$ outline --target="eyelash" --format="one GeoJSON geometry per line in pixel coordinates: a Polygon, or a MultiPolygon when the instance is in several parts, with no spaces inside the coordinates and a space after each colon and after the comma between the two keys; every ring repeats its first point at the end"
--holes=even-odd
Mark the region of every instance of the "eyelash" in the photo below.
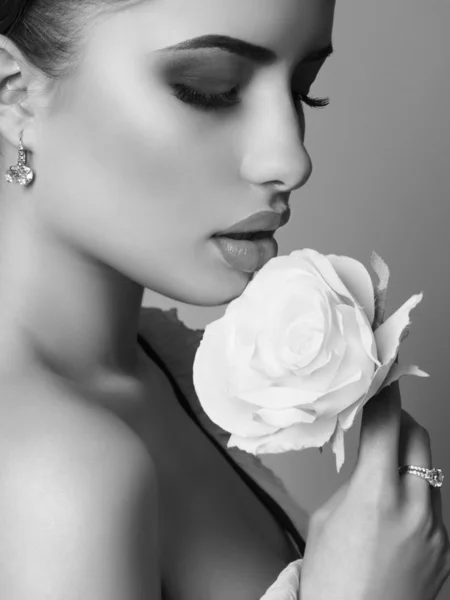
{"type": "MultiPolygon", "coordinates": [[[[174,95],[180,100],[204,110],[214,110],[230,108],[239,104],[241,100],[233,97],[238,88],[234,87],[232,91],[220,94],[206,94],[198,92],[182,84],[174,84],[175,91],[174,95]]],[[[294,94],[295,98],[310,107],[315,108],[324,108],[330,103],[330,98],[318,98],[312,97],[302,94],[294,94]]]]}

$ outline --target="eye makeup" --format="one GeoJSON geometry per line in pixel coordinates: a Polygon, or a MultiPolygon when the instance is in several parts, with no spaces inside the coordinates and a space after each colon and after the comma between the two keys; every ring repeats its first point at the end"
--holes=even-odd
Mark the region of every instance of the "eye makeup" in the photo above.
{"type": "Polygon", "coordinates": [[[240,80],[251,75],[253,69],[251,64],[238,58],[221,51],[213,51],[208,50],[192,53],[187,52],[180,56],[174,55],[167,56],[163,62],[164,76],[171,80],[175,80],[181,78],[185,79],[203,81],[207,80],[216,81],[222,80],[223,82],[240,80]]]}
{"type": "MultiPolygon", "coordinates": [[[[254,63],[235,54],[215,48],[209,48],[192,51],[186,50],[182,52],[163,51],[164,76],[172,89],[171,93],[179,100],[195,109],[202,110],[227,110],[235,107],[242,102],[239,93],[244,85],[250,78],[255,69],[254,63]]],[[[297,74],[294,78],[300,80],[296,87],[304,90],[309,88],[321,65],[318,61],[306,62],[298,65],[297,74]]],[[[292,94],[295,105],[300,108],[302,103],[313,108],[321,108],[327,106],[329,102],[329,98],[315,98],[293,90],[292,94]]]]}

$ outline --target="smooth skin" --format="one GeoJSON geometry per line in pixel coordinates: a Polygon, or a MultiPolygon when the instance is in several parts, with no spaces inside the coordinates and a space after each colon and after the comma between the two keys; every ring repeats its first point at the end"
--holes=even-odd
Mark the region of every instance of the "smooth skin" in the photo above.
{"type": "Polygon", "coordinates": [[[5,140],[5,169],[16,162],[20,131],[37,179],[27,190],[3,182],[0,192],[4,210],[0,232],[0,313],[7,323],[0,323],[7,349],[22,344],[17,353],[26,352],[32,339],[39,357],[44,357],[53,369],[76,381],[101,379],[106,371],[133,373],[137,363],[136,332],[144,287],[179,301],[205,306],[225,304],[241,294],[251,277],[226,265],[210,237],[246,217],[262,210],[285,211],[291,192],[306,183],[312,171],[311,159],[304,145],[304,116],[300,101],[294,102],[294,92],[307,94],[324,61],[301,64],[307,55],[330,44],[334,9],[332,0],[151,0],[90,23],[77,72],[57,85],[51,85],[8,43],[0,61],[0,81],[9,83],[12,89],[4,89],[0,103],[0,128],[5,140]],[[272,49],[279,59],[265,67],[221,50],[170,52],[163,48],[205,34],[223,34],[272,49]],[[175,97],[175,84],[185,84],[200,92],[220,94],[239,86],[241,102],[236,107],[206,112],[175,97]]]}
{"type": "MultiPolygon", "coordinates": [[[[142,382],[156,371],[138,357],[136,338],[143,293],[145,287],[179,301],[204,306],[222,305],[242,294],[250,275],[231,269],[218,254],[209,237],[257,211],[284,211],[292,191],[307,183],[313,168],[305,144],[305,113],[293,93],[307,94],[324,61],[305,62],[308,55],[330,45],[335,6],[333,0],[149,0],[129,9],[90,20],[77,70],[59,82],[51,82],[28,62],[10,41],[1,37],[0,68],[0,123],[4,169],[15,163],[20,132],[37,180],[28,189],[1,183],[0,270],[0,307],[1,455],[9,459],[2,481],[0,564],[9,566],[2,574],[8,600],[67,600],[80,597],[114,600],[160,600],[160,568],[157,494],[159,482],[152,455],[129,425],[141,408],[142,382]],[[163,49],[188,39],[209,34],[228,35],[274,51],[277,59],[262,65],[218,50],[172,52],[163,49]],[[187,85],[201,93],[220,94],[239,87],[240,103],[230,108],[207,112],[176,97],[175,84],[187,85]],[[109,404],[105,400],[111,389],[122,389],[109,404]]],[[[308,539],[302,600],[330,599],[329,588],[350,600],[380,597],[388,589],[400,592],[393,600],[433,599],[429,572],[438,577],[441,553],[430,562],[422,535],[409,517],[424,494],[411,493],[401,505],[413,553],[402,555],[404,569],[399,572],[389,561],[380,564],[373,582],[374,562],[385,549],[386,538],[376,533],[389,530],[392,556],[403,549],[405,531],[390,527],[392,514],[381,510],[373,536],[360,527],[371,513],[360,493],[368,481],[356,472],[347,488],[355,493],[340,492],[324,528],[315,517],[308,539]],[[366,574],[360,588],[349,588],[356,567],[366,574]],[[414,570],[415,580],[404,577],[414,570]]],[[[394,485],[392,477],[386,489],[386,471],[395,472],[399,459],[392,450],[374,472],[380,472],[378,499],[394,485]]],[[[362,449],[378,447],[373,436],[362,437],[362,449]]],[[[379,425],[379,431],[395,440],[395,429],[379,425]]],[[[223,600],[227,588],[210,594],[208,600],[223,600]]],[[[253,589],[242,590],[242,598],[256,596],[253,589]]],[[[409,485],[428,490],[428,484],[409,481],[409,485]]],[[[358,473],[371,472],[365,459],[358,473]]],[[[406,439],[413,438],[413,428],[405,428],[406,439]]],[[[191,597],[188,588],[176,600],[191,597]]]]}

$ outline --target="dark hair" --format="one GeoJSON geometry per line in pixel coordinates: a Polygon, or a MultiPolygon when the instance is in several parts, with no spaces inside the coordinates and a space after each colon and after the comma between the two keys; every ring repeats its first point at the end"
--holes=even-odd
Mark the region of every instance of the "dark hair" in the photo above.
{"type": "Polygon", "coordinates": [[[87,23],[92,23],[92,18],[103,12],[111,12],[142,3],[144,0],[0,0],[0,33],[10,39],[21,51],[27,59],[32,64],[52,79],[57,79],[69,73],[76,65],[82,48],[83,34],[87,23]]]}
{"type": "Polygon", "coordinates": [[[20,19],[26,9],[28,2],[27,0],[14,0],[10,1],[6,0],[0,0],[0,33],[7,34],[10,29],[14,27],[15,23],[20,19]]]}

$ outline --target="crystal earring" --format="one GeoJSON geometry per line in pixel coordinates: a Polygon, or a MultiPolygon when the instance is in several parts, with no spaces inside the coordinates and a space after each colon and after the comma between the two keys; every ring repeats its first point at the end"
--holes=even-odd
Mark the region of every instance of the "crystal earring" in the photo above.
{"type": "Polygon", "coordinates": [[[22,134],[21,132],[18,150],[18,164],[10,167],[6,173],[5,176],[6,181],[10,183],[27,186],[33,181],[34,177],[34,173],[31,168],[26,165],[26,151],[23,146],[22,141],[22,134]]]}

